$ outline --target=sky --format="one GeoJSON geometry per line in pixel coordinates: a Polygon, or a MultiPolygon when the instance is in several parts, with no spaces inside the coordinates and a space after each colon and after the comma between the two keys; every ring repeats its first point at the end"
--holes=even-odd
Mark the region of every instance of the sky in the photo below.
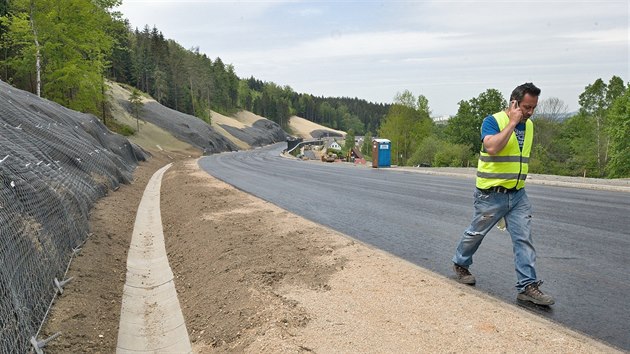
{"type": "Polygon", "coordinates": [[[543,90],[540,98],[556,97],[567,103],[569,111],[579,110],[578,97],[585,87],[601,77],[607,83],[614,74],[628,82],[630,69],[629,46],[629,0],[580,0],[408,1],[172,1],[124,0],[118,10],[130,21],[132,28],[156,27],[168,38],[176,41],[186,48],[197,47],[210,58],[220,57],[224,63],[232,63],[239,77],[270,81],[282,86],[288,85],[295,91],[319,96],[356,97],[373,102],[391,103],[398,92],[406,90],[427,97],[433,116],[454,115],[461,100],[468,100],[491,88],[499,90],[507,100],[513,88],[525,82],[532,82],[543,90]]]}

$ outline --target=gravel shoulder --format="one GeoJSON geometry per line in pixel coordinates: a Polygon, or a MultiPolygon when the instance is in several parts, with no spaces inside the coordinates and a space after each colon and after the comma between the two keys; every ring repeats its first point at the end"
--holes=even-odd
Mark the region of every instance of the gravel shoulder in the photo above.
{"type": "Polygon", "coordinates": [[[47,347],[48,352],[81,352],[109,353],[115,350],[126,258],[137,207],[147,182],[153,172],[167,163],[175,162],[163,177],[161,196],[162,217],[166,247],[184,317],[195,352],[204,353],[222,352],[281,353],[319,352],[515,352],[525,349],[532,352],[573,352],[577,353],[616,352],[613,348],[539,317],[522,308],[496,300],[470,287],[464,286],[295,215],[234,188],[202,172],[194,159],[156,154],[154,158],[137,168],[133,184],[122,187],[97,203],[91,218],[92,235],[72,264],[68,276],[76,277],[56,302],[44,331],[44,335],[62,331],[62,335],[47,347]]]}

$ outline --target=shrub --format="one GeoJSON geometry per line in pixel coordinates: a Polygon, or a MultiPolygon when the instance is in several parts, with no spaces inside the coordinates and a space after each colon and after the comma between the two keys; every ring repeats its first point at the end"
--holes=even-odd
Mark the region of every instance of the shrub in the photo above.
{"type": "Polygon", "coordinates": [[[474,157],[470,153],[470,147],[463,144],[455,144],[441,140],[434,136],[429,136],[422,141],[412,156],[409,161],[409,165],[419,165],[424,166],[429,165],[437,167],[466,167],[472,164],[476,164],[474,157]]]}
{"type": "Polygon", "coordinates": [[[135,134],[135,130],[131,127],[125,124],[117,122],[117,121],[113,119],[109,119],[106,121],[106,125],[109,130],[116,133],[120,134],[124,136],[130,136],[135,134]]]}

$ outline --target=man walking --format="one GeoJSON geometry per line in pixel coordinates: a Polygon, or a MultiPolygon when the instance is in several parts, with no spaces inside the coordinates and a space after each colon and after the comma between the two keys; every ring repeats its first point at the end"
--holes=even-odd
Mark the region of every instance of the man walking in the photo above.
{"type": "Polygon", "coordinates": [[[528,165],[533,139],[533,123],[529,119],[537,106],[540,89],[531,83],[526,83],[515,88],[511,94],[509,107],[505,110],[484,118],[481,130],[482,148],[480,154],[474,196],[474,214],[471,224],[464,232],[453,257],[454,269],[458,281],[465,284],[473,285],[476,281],[468,268],[473,262],[472,258],[485,236],[497,222],[504,218],[507,230],[512,240],[517,281],[518,299],[541,305],[554,305],[554,298],[545,294],[539,288],[542,282],[537,280],[535,268],[536,255],[531,236],[531,206],[524,188],[528,170],[528,165]]]}

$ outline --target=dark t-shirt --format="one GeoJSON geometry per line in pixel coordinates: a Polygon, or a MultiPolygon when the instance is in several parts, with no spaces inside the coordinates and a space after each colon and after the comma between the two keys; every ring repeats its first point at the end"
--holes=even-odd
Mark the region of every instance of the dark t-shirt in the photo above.
{"type": "MultiPolygon", "coordinates": [[[[500,131],[499,126],[494,116],[490,115],[484,119],[482,124],[481,131],[481,141],[483,142],[485,136],[498,134],[500,131]]],[[[520,123],[515,127],[514,132],[518,141],[520,149],[522,150],[525,134],[526,123],[520,123]]]]}

